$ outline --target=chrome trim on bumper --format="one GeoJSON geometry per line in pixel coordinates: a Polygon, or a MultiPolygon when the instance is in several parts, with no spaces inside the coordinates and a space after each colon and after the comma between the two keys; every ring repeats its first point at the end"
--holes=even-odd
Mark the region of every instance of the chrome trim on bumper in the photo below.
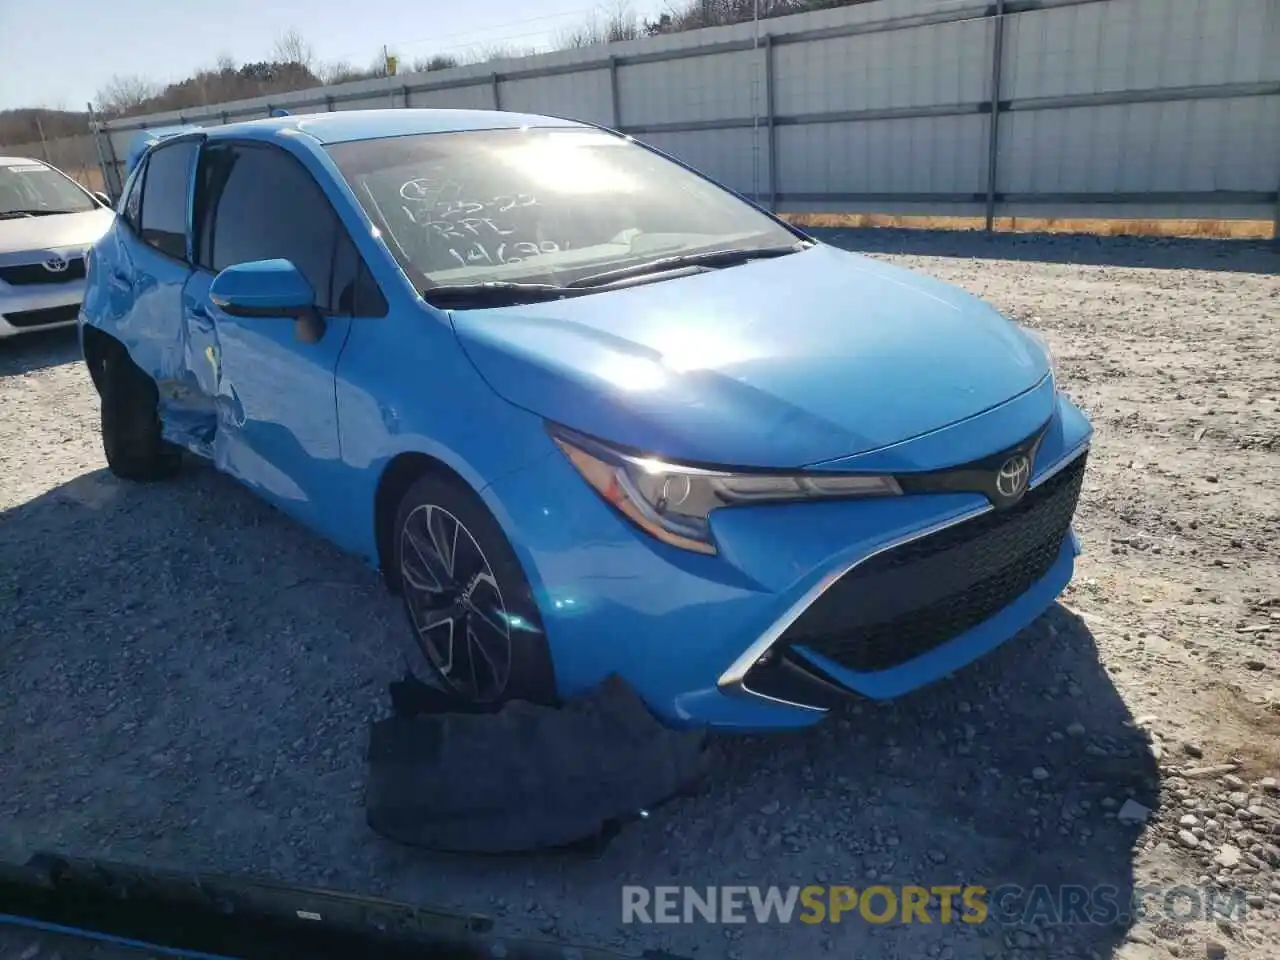
{"type": "MultiPolygon", "coordinates": [[[[717,681],[717,685],[724,693],[743,694],[779,704],[823,713],[828,712],[826,708],[783,700],[753,691],[745,685],[746,674],[774,645],[791,625],[837,581],[860,565],[887,551],[935,534],[992,511],[995,507],[988,503],[946,520],[924,528],[886,544],[848,565],[825,576],[800,598],[730,665],[717,681]]],[[[1033,490],[1064,469],[1090,448],[1091,435],[1052,463],[1033,479],[1028,488],[1033,490]]]]}

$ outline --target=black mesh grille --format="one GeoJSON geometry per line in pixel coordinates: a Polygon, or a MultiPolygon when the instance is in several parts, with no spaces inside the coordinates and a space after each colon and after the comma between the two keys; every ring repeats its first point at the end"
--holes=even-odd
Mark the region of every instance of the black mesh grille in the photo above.
{"type": "Polygon", "coordinates": [[[888,669],[922,654],[988,619],[1023,593],[1050,570],[1069,531],[1083,480],[1086,459],[1083,455],[1046,482],[1028,492],[1014,508],[989,513],[877,555],[836,581],[782,636],[782,643],[804,646],[850,669],[862,672],[888,669]]]}
{"type": "Polygon", "coordinates": [[[5,320],[13,326],[21,328],[34,327],[77,320],[81,304],[76,303],[67,305],[24,311],[10,312],[3,314],[5,320]]]}
{"type": "Polygon", "coordinates": [[[65,271],[55,272],[47,270],[42,264],[25,264],[0,267],[0,280],[15,286],[59,284],[83,279],[85,275],[85,265],[82,257],[68,258],[68,265],[65,271]]]}

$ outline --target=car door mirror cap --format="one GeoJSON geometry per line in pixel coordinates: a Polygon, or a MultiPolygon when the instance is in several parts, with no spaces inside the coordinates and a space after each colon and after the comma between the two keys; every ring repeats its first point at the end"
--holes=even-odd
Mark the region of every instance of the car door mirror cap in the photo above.
{"type": "Polygon", "coordinates": [[[209,298],[215,307],[230,316],[245,318],[301,320],[310,317],[318,319],[314,290],[311,284],[288,259],[271,259],[237,264],[226,268],[215,276],[209,287],[209,298]]]}

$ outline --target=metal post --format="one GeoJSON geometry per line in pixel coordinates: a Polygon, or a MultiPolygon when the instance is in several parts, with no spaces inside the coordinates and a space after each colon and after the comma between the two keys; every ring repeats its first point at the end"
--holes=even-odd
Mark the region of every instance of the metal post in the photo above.
{"type": "Polygon", "coordinates": [[[43,158],[46,163],[53,164],[50,158],[49,151],[42,124],[38,116],[35,119],[42,150],[43,158]]]}
{"type": "Polygon", "coordinates": [[[614,130],[621,131],[622,125],[618,79],[618,66],[616,57],[610,54],[609,61],[611,104],[612,114],[611,125],[614,130]]]}
{"type": "Polygon", "coordinates": [[[988,161],[986,207],[986,232],[994,232],[995,205],[998,165],[998,134],[1002,77],[1004,28],[1005,24],[1005,0],[995,0],[995,10],[991,80],[991,94],[988,147],[988,161]]]}
{"type": "Polygon", "coordinates": [[[760,67],[760,25],[759,12],[760,0],[753,0],[753,23],[754,27],[753,48],[753,96],[753,142],[752,146],[753,164],[753,202],[760,204],[759,164],[760,157],[759,140],[760,112],[760,83],[759,79],[760,67]]]}
{"type": "Polygon", "coordinates": [[[776,213],[778,188],[774,84],[775,66],[772,33],[764,35],[766,110],[767,159],[768,164],[769,202],[768,210],[776,213]]]}
{"type": "Polygon", "coordinates": [[[407,84],[401,86],[402,98],[403,100],[402,107],[406,109],[410,107],[410,88],[407,84]]]}
{"type": "Polygon", "coordinates": [[[499,74],[495,72],[491,77],[491,91],[494,110],[502,110],[500,91],[500,85],[501,79],[499,74]]]}
{"type": "Polygon", "coordinates": [[[116,153],[110,131],[106,129],[105,146],[110,166],[110,177],[106,189],[113,200],[118,200],[123,194],[124,179],[121,173],[123,166],[116,153]]]}
{"type": "Polygon", "coordinates": [[[112,182],[113,178],[109,175],[106,160],[99,137],[99,125],[91,102],[88,106],[90,134],[93,140],[98,159],[99,168],[103,178],[103,188],[114,201],[116,197],[112,182]]]}
{"type": "Polygon", "coordinates": [[[1280,182],[1277,185],[1277,195],[1275,211],[1273,223],[1273,242],[1280,247],[1280,182]]]}

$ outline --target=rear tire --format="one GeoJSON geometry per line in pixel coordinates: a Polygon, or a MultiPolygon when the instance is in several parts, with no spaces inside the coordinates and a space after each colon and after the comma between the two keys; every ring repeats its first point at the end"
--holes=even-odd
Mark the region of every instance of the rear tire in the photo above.
{"type": "Polygon", "coordinates": [[[557,701],[553,666],[540,615],[524,571],[502,529],[476,494],[459,481],[430,472],[416,481],[402,498],[391,533],[392,559],[410,626],[409,669],[412,674],[474,708],[495,710],[511,699],[553,706],[557,701]]]}
{"type": "Polygon", "coordinates": [[[181,466],[181,450],[163,439],[158,411],[158,394],[154,381],[134,363],[122,347],[106,351],[102,361],[100,390],[101,396],[101,428],[104,452],[109,467],[116,476],[135,482],[152,482],[173,476],[181,466]]]}

